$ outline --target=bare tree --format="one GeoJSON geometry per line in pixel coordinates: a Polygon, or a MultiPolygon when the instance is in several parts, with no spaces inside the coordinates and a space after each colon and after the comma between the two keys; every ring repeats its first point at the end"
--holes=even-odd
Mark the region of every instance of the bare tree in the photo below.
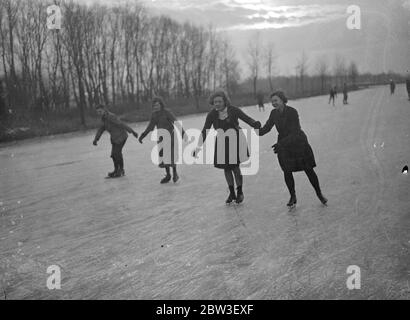
{"type": "Polygon", "coordinates": [[[305,52],[306,51],[303,51],[300,57],[297,61],[296,69],[300,82],[300,86],[302,94],[305,92],[305,78],[307,73],[308,65],[308,57],[305,52]]]}
{"type": "Polygon", "coordinates": [[[259,32],[256,32],[254,36],[249,40],[248,45],[247,52],[249,60],[248,65],[250,70],[251,78],[253,82],[253,91],[254,97],[256,97],[257,89],[257,82],[259,75],[260,71],[261,55],[261,49],[260,36],[259,32]]]}
{"type": "Polygon", "coordinates": [[[316,71],[320,78],[321,88],[321,92],[324,93],[325,91],[325,89],[326,79],[328,75],[329,67],[327,60],[325,56],[322,56],[318,58],[316,65],[316,71]]]}
{"type": "Polygon", "coordinates": [[[350,80],[353,86],[356,86],[356,82],[359,74],[358,68],[355,62],[353,61],[352,60],[349,66],[348,71],[348,72],[350,80]]]}
{"type": "Polygon", "coordinates": [[[271,93],[273,90],[273,74],[275,70],[275,64],[277,57],[275,53],[275,47],[273,42],[269,42],[264,49],[265,53],[264,57],[269,84],[271,93]]]}

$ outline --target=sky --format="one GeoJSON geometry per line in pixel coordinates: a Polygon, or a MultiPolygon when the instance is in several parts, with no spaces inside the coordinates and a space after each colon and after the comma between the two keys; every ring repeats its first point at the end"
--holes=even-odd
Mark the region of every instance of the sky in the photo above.
{"type": "Polygon", "coordinates": [[[250,40],[258,34],[263,44],[274,42],[276,57],[276,70],[278,74],[294,74],[296,62],[304,51],[308,58],[308,72],[314,73],[317,60],[326,59],[331,66],[337,55],[342,56],[347,62],[356,61],[361,72],[374,72],[392,71],[403,73],[410,69],[410,0],[242,0],[99,0],[77,0],[84,2],[96,2],[108,4],[134,2],[143,3],[152,14],[164,14],[180,22],[188,21],[205,26],[212,24],[216,29],[229,37],[242,67],[242,74],[246,75],[248,67],[246,51],[250,40]],[[346,9],[354,3],[361,9],[361,30],[349,30],[346,25],[349,14],[346,9]]]}

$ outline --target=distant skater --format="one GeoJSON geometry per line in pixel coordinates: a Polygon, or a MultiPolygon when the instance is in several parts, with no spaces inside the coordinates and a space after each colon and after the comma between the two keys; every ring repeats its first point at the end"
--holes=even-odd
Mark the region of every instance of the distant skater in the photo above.
{"type": "Polygon", "coordinates": [[[95,136],[93,143],[97,147],[97,143],[104,131],[108,131],[110,133],[112,148],[111,153],[111,157],[113,161],[114,165],[114,171],[109,173],[108,174],[107,178],[115,178],[120,177],[125,175],[123,155],[122,154],[122,150],[126,142],[128,136],[127,132],[133,134],[135,138],[138,138],[138,134],[131,128],[123,122],[119,120],[117,116],[109,111],[105,105],[99,104],[96,108],[98,114],[102,116],[102,120],[103,124],[98,130],[95,136]]]}
{"type": "Polygon", "coordinates": [[[315,158],[311,147],[305,134],[301,128],[297,110],[287,105],[287,98],[282,91],[277,91],[271,94],[272,104],[274,108],[271,112],[269,118],[264,126],[259,131],[259,135],[262,136],[269,132],[276,125],[278,133],[278,138],[277,143],[272,146],[275,154],[277,154],[280,166],[284,173],[284,179],[290,194],[290,199],[287,204],[288,208],[293,208],[297,202],[293,172],[304,171],[313,187],[319,200],[325,205],[329,202],[323,195],[320,187],[318,178],[314,170],[316,166],[315,158]]]}
{"type": "Polygon", "coordinates": [[[239,204],[244,201],[243,186],[243,178],[240,167],[240,163],[247,161],[249,158],[248,146],[244,135],[239,125],[239,119],[245,122],[255,129],[259,129],[261,125],[259,121],[254,120],[248,116],[240,109],[232,105],[227,95],[224,91],[217,91],[210,97],[209,102],[213,109],[207,115],[198,144],[192,155],[196,158],[200,150],[207,137],[208,131],[212,126],[217,132],[214,153],[214,167],[224,170],[224,175],[230,191],[228,198],[226,200],[226,204],[230,204],[234,201],[239,204]],[[232,136],[237,144],[236,148],[231,146],[232,140],[229,136],[232,136]],[[236,195],[234,184],[236,180],[237,191],[236,195]],[[224,144],[222,139],[226,139],[224,144]]]}
{"type": "Polygon", "coordinates": [[[406,87],[408,95],[408,98],[410,102],[410,75],[409,75],[406,80],[406,87]]]}
{"type": "MultiPolygon", "coordinates": [[[[175,156],[178,155],[178,140],[175,136],[174,125],[180,130],[183,138],[186,137],[184,129],[177,120],[173,113],[165,107],[165,103],[161,97],[154,97],[152,100],[152,113],[150,121],[145,131],[141,135],[139,139],[139,143],[143,143],[143,139],[152,131],[156,128],[168,131],[170,138],[171,146],[163,146],[159,151],[159,167],[165,169],[166,175],[160,182],[162,184],[168,183],[171,179],[170,167],[172,170],[172,179],[175,184],[179,179],[176,163],[177,160],[175,156]]],[[[163,137],[160,136],[157,142],[159,144],[163,141],[163,137]]]]}
{"type": "Polygon", "coordinates": [[[395,92],[395,89],[396,85],[394,81],[395,80],[390,79],[390,86],[391,94],[392,96],[395,92]]]}
{"type": "Polygon", "coordinates": [[[330,104],[332,100],[333,103],[333,106],[335,106],[335,92],[333,87],[331,87],[329,93],[329,102],[328,104],[330,104]]]}
{"type": "Polygon", "coordinates": [[[258,92],[256,97],[257,99],[257,101],[259,112],[264,111],[265,111],[264,100],[264,96],[262,92],[258,92]]]}
{"type": "Polygon", "coordinates": [[[348,90],[347,85],[348,84],[344,83],[343,88],[343,104],[346,105],[348,104],[348,90]]]}

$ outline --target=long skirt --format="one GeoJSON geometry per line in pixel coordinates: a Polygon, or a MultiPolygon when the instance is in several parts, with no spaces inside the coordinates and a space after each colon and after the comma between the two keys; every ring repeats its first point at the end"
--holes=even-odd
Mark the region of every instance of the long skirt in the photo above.
{"type": "Polygon", "coordinates": [[[302,171],[316,167],[315,157],[312,149],[305,135],[301,134],[299,138],[291,144],[287,146],[280,149],[277,154],[280,165],[283,171],[294,172],[302,171]]]}
{"type": "Polygon", "coordinates": [[[178,138],[175,137],[176,133],[176,132],[172,131],[174,132],[170,132],[170,140],[168,139],[167,138],[164,142],[164,137],[160,136],[157,142],[158,146],[158,150],[159,162],[158,166],[161,168],[169,167],[170,166],[174,166],[178,160],[178,154],[179,149],[178,138]]]}
{"type": "Polygon", "coordinates": [[[229,132],[232,133],[236,133],[230,136],[230,138],[228,134],[222,137],[218,132],[215,142],[214,155],[214,167],[221,169],[226,169],[231,170],[237,167],[242,163],[248,161],[250,156],[246,138],[242,130],[238,129],[234,129],[229,132]]]}

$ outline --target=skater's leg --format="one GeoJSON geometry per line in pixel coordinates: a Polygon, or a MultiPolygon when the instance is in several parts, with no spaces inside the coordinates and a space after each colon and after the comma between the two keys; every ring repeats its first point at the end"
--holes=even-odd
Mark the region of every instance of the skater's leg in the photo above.
{"type": "Polygon", "coordinates": [[[112,177],[117,173],[119,166],[118,160],[116,152],[117,152],[117,145],[113,143],[112,144],[111,154],[110,156],[112,159],[114,165],[114,169],[113,172],[108,173],[108,177],[112,177]]]}
{"type": "Polygon", "coordinates": [[[120,175],[124,175],[125,174],[124,167],[124,162],[123,157],[122,150],[126,142],[126,140],[124,140],[118,147],[118,161],[119,171],[120,175]]]}
{"type": "Polygon", "coordinates": [[[173,173],[173,181],[174,183],[178,181],[179,177],[177,173],[176,165],[174,165],[176,164],[172,165],[173,173]]]}
{"type": "Polygon", "coordinates": [[[234,178],[232,170],[228,169],[224,169],[224,173],[226,181],[228,185],[230,192],[230,193],[227,200],[226,201],[227,204],[231,203],[232,201],[236,199],[236,196],[234,188],[234,178]]]}
{"type": "Polygon", "coordinates": [[[239,203],[243,202],[244,198],[243,189],[242,191],[243,181],[243,177],[239,166],[233,169],[233,171],[237,187],[237,198],[236,202],[239,203]]]}
{"type": "Polygon", "coordinates": [[[290,195],[295,194],[295,184],[292,172],[290,171],[284,171],[284,176],[285,182],[289,191],[290,195]]]}
{"type": "Polygon", "coordinates": [[[287,206],[293,206],[295,205],[297,201],[296,199],[295,188],[295,184],[292,172],[290,171],[284,171],[284,176],[285,182],[289,191],[290,195],[290,199],[288,203],[287,202],[287,206]]]}
{"type": "Polygon", "coordinates": [[[327,200],[322,194],[319,182],[319,180],[313,168],[311,168],[306,170],[305,171],[306,175],[307,175],[310,182],[315,190],[316,193],[321,202],[325,204],[327,203],[327,200]]]}
{"type": "Polygon", "coordinates": [[[243,181],[243,177],[239,166],[237,167],[236,167],[230,172],[233,172],[235,179],[235,180],[237,187],[242,187],[243,181]]]}
{"type": "Polygon", "coordinates": [[[171,179],[170,169],[170,165],[165,165],[166,176],[160,181],[161,184],[168,183],[171,179]]]}

